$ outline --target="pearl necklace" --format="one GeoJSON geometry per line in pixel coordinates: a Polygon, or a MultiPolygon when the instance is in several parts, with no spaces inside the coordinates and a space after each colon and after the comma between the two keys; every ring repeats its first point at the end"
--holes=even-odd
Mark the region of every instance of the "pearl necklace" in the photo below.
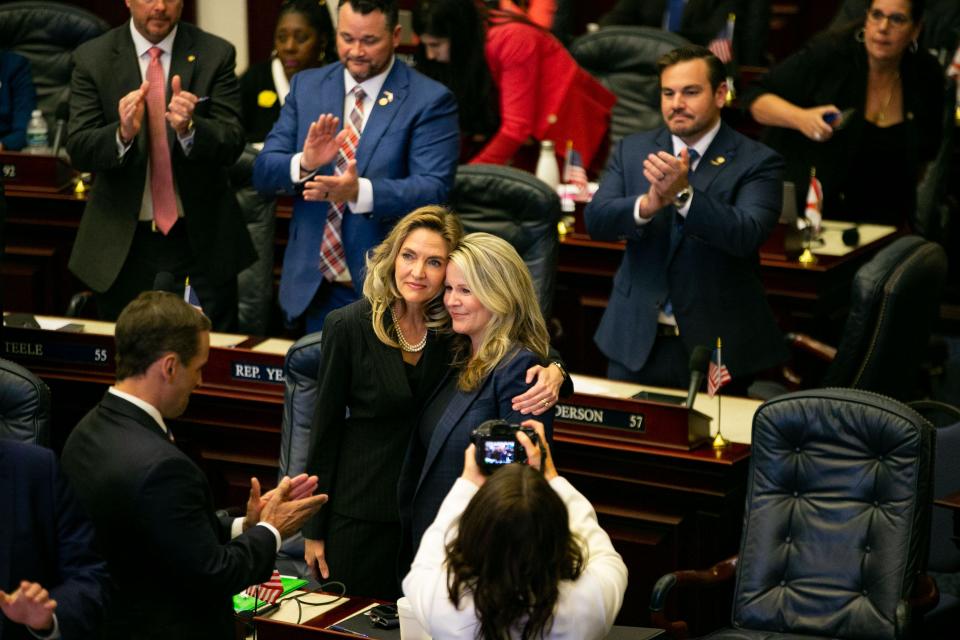
{"type": "Polygon", "coordinates": [[[397,336],[400,347],[403,351],[410,353],[416,353],[422,351],[425,347],[427,339],[428,331],[425,330],[422,338],[416,345],[411,345],[404,336],[401,330],[399,322],[392,305],[390,307],[390,312],[392,320],[397,336]]]}

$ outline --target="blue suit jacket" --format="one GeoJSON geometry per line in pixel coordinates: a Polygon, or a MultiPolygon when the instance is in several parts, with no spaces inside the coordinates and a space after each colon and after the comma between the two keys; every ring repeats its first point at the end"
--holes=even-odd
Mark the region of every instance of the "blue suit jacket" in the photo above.
{"type": "MultiPolygon", "coordinates": [[[[363,129],[356,155],[358,176],[372,180],[374,208],[372,214],[354,215],[347,210],[343,220],[341,233],[349,269],[359,290],[367,251],[381,242],[397,219],[419,206],[445,202],[453,181],[458,158],[459,133],[455,98],[445,87],[412,70],[400,60],[396,59],[363,129]]],[[[330,113],[340,117],[342,124],[345,91],[343,65],[337,63],[318,69],[304,71],[295,75],[278,121],[268,136],[254,166],[254,186],[264,194],[293,193],[295,188],[290,176],[290,162],[293,155],[301,151],[309,126],[320,114],[330,113]]],[[[280,283],[279,302],[289,320],[304,313],[322,280],[319,266],[319,253],[328,207],[326,202],[309,202],[296,198],[280,283]]],[[[320,169],[319,174],[333,175],[335,161],[320,169]]]]}
{"type": "Polygon", "coordinates": [[[605,356],[635,371],[643,368],[655,340],[658,311],[668,297],[672,302],[681,337],[688,351],[697,345],[712,347],[722,337],[724,362],[734,378],[774,366],[786,359],[787,351],[768,304],[759,275],[758,250],[777,222],[781,208],[783,160],[775,152],[723,125],[689,180],[693,188],[692,203],[682,227],[676,223],[677,213],[672,205],[658,212],[648,224],[639,227],[632,216],[636,198],[650,187],[642,172],[646,155],[662,150],[673,153],[670,132],[664,127],[624,138],[616,148],[598,191],[584,213],[588,230],[593,239],[628,241],[621,265],[615,276],[610,300],[594,339],[605,356]]]}
{"type": "MultiPolygon", "coordinates": [[[[53,453],[45,448],[0,439],[0,524],[0,588],[10,593],[24,580],[40,583],[57,602],[56,614],[62,638],[94,638],[105,608],[107,572],[105,563],[92,552],[93,528],[80,511],[71,489],[60,472],[53,453]]],[[[8,640],[33,638],[23,625],[15,625],[0,614],[0,639],[8,640]]]]}
{"type": "MultiPolygon", "coordinates": [[[[443,500],[463,470],[464,451],[470,443],[470,432],[486,420],[500,418],[512,423],[519,423],[529,418],[512,409],[511,399],[531,387],[524,381],[527,369],[541,363],[540,358],[527,349],[520,349],[505,356],[492,373],[486,377],[478,388],[470,392],[456,391],[433,430],[429,445],[425,451],[420,438],[420,430],[415,429],[401,473],[398,492],[403,540],[404,555],[412,554],[401,560],[401,570],[405,571],[417,548],[424,532],[433,521],[443,500]]],[[[548,439],[552,441],[552,427],[553,415],[552,411],[538,418],[544,424],[548,439]]],[[[459,372],[451,368],[438,390],[459,372]]],[[[436,400],[436,392],[428,404],[436,400]]]]}

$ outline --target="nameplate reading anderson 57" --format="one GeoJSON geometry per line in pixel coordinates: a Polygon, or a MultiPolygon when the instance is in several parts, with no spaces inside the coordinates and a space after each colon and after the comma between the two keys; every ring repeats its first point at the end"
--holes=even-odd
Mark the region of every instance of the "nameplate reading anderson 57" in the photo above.
{"type": "Polygon", "coordinates": [[[230,374],[232,378],[238,380],[282,384],[285,382],[282,368],[254,363],[233,361],[230,366],[230,374]]]}
{"type": "Polygon", "coordinates": [[[619,428],[641,433],[645,432],[644,415],[608,409],[575,405],[557,404],[555,418],[564,422],[596,426],[619,428]]]}

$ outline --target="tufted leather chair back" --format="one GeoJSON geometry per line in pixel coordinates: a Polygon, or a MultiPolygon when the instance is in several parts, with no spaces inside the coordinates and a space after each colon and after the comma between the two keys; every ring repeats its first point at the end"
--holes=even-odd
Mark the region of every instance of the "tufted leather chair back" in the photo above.
{"type": "Polygon", "coordinates": [[[850,308],[836,357],[824,376],[823,385],[862,388],[908,401],[917,395],[916,381],[927,347],[933,324],[938,316],[940,299],[947,271],[947,259],[943,248],[918,236],[907,236],[898,239],[880,251],[856,273],[852,286],[850,308]]]}
{"type": "Polygon", "coordinates": [[[287,352],[284,363],[285,391],[281,430],[281,445],[279,465],[279,478],[285,475],[294,476],[305,471],[309,447],[311,426],[315,410],[322,340],[322,332],[316,332],[305,336],[296,341],[287,352]]]}
{"type": "Polygon", "coordinates": [[[495,165],[478,164],[459,166],[448,204],[459,215],[466,232],[487,232],[506,240],[516,249],[530,271],[544,317],[548,319],[551,310],[559,243],[557,227],[561,214],[559,197],[551,188],[530,173],[510,167],[495,165]]]}
{"type": "Polygon", "coordinates": [[[764,633],[742,637],[779,637],[777,633],[806,634],[850,640],[902,638],[908,619],[905,599],[911,594],[916,577],[925,567],[928,543],[935,428],[915,411],[891,399],[861,390],[827,389],[788,394],[763,404],[754,417],[749,485],[732,615],[735,627],[764,633]]]}
{"type": "Polygon", "coordinates": [[[0,359],[0,438],[50,447],[51,420],[50,411],[51,398],[49,389],[45,383],[24,367],[4,359],[0,359]]]}
{"type": "Polygon", "coordinates": [[[579,37],[571,44],[571,52],[577,63],[597,79],[616,96],[616,102],[612,113],[610,127],[610,139],[612,144],[629,134],[656,128],[662,124],[659,89],[659,77],[655,62],[662,55],[689,42],[679,35],[654,28],[637,26],[611,26],[579,37]]]}
{"type": "Polygon", "coordinates": [[[37,94],[37,108],[41,109],[51,124],[58,104],[68,99],[70,80],[73,68],[73,50],[81,44],[105,32],[110,27],[104,20],[81,8],[58,2],[27,0],[0,4],[0,46],[21,54],[30,61],[32,74],[37,94]]]}

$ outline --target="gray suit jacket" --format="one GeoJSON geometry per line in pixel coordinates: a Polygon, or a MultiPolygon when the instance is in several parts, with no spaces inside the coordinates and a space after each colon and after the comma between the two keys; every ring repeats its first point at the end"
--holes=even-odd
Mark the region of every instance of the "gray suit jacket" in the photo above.
{"type": "MultiPolygon", "coordinates": [[[[141,86],[141,76],[128,23],[80,46],[74,54],[76,67],[72,76],[67,148],[76,169],[96,172],[95,182],[82,219],[69,264],[70,270],[94,290],[102,293],[113,284],[127,256],[134,237],[144,189],[148,188],[147,161],[149,157],[148,128],[145,122],[131,149],[120,159],[117,154],[116,135],[119,125],[118,104],[121,97],[141,86]]],[[[184,155],[172,129],[167,127],[174,177],[183,205],[188,236],[193,255],[214,283],[229,280],[256,257],[233,192],[229,187],[227,172],[244,147],[244,132],[240,122],[239,89],[234,70],[235,48],[225,41],[181,21],[174,41],[169,76],[180,75],[183,89],[209,99],[198,104],[194,115],[195,140],[189,156],[184,155]]]]}

